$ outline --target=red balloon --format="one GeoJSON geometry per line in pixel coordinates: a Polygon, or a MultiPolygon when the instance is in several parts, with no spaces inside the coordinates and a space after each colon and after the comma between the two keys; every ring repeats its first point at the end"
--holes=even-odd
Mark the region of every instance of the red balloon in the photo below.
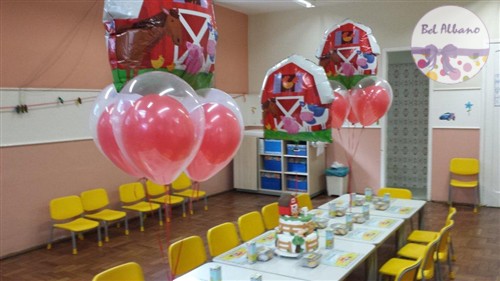
{"type": "Polygon", "coordinates": [[[331,105],[330,109],[332,117],[331,122],[332,129],[333,128],[341,128],[348,113],[349,109],[349,103],[347,99],[339,93],[335,92],[334,95],[334,99],[331,105]]]}
{"type": "Polygon", "coordinates": [[[391,102],[391,96],[387,90],[383,87],[378,85],[370,85],[365,88],[352,90],[351,100],[351,104],[352,110],[359,120],[359,123],[364,126],[368,126],[374,123],[382,117],[388,110],[390,106],[391,102]]]}
{"type": "Polygon", "coordinates": [[[191,179],[195,181],[204,181],[213,176],[228,164],[236,152],[241,142],[242,136],[242,130],[239,119],[235,115],[230,109],[220,104],[213,102],[203,104],[203,108],[205,113],[205,131],[201,145],[195,157],[188,166],[187,171],[191,179]]]}
{"type": "Polygon", "coordinates": [[[143,97],[136,102],[135,106],[126,111],[122,125],[122,140],[124,149],[129,157],[137,167],[140,170],[150,179],[155,182],[161,184],[168,184],[174,181],[177,176],[182,172],[187,165],[193,154],[197,143],[195,139],[195,126],[189,115],[188,111],[179,101],[167,95],[150,94],[143,97]]]}
{"type": "Polygon", "coordinates": [[[102,113],[98,120],[97,125],[97,138],[101,149],[105,156],[121,169],[128,174],[138,177],[144,176],[132,166],[126,159],[122,153],[116,141],[112,126],[111,118],[111,113],[114,109],[114,105],[109,105],[102,113]]]}

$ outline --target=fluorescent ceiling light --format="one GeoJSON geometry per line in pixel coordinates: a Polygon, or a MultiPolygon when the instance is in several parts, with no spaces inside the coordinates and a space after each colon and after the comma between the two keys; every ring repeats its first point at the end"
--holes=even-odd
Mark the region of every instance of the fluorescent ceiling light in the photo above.
{"type": "Polygon", "coordinates": [[[312,8],[316,6],[314,5],[313,5],[310,1],[304,0],[295,0],[297,3],[307,8],[312,8]]]}

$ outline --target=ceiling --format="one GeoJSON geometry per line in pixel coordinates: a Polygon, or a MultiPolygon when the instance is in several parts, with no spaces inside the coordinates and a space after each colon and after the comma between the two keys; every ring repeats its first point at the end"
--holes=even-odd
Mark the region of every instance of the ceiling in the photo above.
{"type": "MultiPolygon", "coordinates": [[[[292,10],[304,9],[306,8],[293,0],[213,0],[216,4],[248,15],[253,15],[262,13],[266,13],[283,11],[292,10]]],[[[335,1],[321,0],[308,0],[312,3],[317,6],[324,6],[335,1]]]]}

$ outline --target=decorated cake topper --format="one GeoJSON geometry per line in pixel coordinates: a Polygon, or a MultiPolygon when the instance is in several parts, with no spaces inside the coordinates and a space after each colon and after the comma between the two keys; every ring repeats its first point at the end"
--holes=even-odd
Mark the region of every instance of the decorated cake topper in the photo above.
{"type": "Polygon", "coordinates": [[[324,33],[323,39],[316,55],[319,60],[319,64],[324,68],[329,79],[340,81],[349,89],[364,76],[369,75],[376,75],[377,71],[377,55],[380,54],[380,49],[369,27],[349,20],[346,20],[341,23],[332,27],[324,33]]]}
{"type": "Polygon", "coordinates": [[[294,140],[331,142],[330,110],[329,106],[333,99],[333,92],[323,69],[309,60],[297,55],[292,55],[268,70],[262,86],[261,101],[263,113],[264,138],[294,140]]]}
{"type": "Polygon", "coordinates": [[[215,49],[218,35],[216,29],[213,8],[211,0],[192,1],[168,0],[152,0],[130,1],[105,0],[103,21],[105,26],[108,52],[115,86],[119,92],[127,81],[141,73],[156,70],[167,71],[181,77],[195,89],[211,87],[215,61],[215,49]]]}

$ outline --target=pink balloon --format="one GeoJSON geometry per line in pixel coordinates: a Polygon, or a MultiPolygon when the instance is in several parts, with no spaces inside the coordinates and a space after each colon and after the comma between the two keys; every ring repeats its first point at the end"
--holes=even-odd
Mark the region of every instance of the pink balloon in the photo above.
{"type": "Polygon", "coordinates": [[[375,84],[373,85],[369,85],[365,87],[360,87],[352,90],[351,99],[351,104],[352,110],[357,117],[361,125],[368,126],[374,123],[382,117],[388,110],[392,101],[392,93],[390,87],[387,90],[383,85],[375,84]]]}
{"type": "Polygon", "coordinates": [[[139,99],[133,107],[129,108],[125,114],[122,124],[122,143],[126,153],[140,171],[153,181],[160,184],[170,184],[179,175],[188,164],[194,154],[198,144],[195,135],[195,125],[191,119],[189,111],[176,99],[168,95],[148,94],[139,99]]]}
{"type": "Polygon", "coordinates": [[[329,80],[333,93],[334,97],[333,101],[330,107],[331,116],[331,124],[332,128],[337,128],[337,129],[341,128],[349,112],[350,107],[348,93],[349,95],[349,91],[342,84],[338,82],[333,80],[329,80]]]}
{"type": "Polygon", "coordinates": [[[97,128],[97,139],[102,152],[110,160],[118,167],[122,170],[128,174],[138,177],[143,177],[143,174],[136,170],[133,165],[128,162],[122,153],[116,141],[113,131],[111,116],[115,108],[115,104],[107,106],[105,111],[103,111],[97,123],[96,130],[97,128]]]}

